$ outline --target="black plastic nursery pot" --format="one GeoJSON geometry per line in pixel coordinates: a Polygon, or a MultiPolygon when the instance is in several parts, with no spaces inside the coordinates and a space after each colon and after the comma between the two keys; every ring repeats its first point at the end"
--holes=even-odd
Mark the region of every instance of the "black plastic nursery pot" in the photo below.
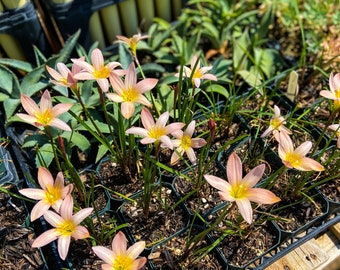
{"type": "Polygon", "coordinates": [[[215,248],[211,249],[205,255],[203,251],[199,252],[199,250],[212,244],[211,239],[208,235],[198,241],[196,245],[190,244],[189,243],[196,235],[204,230],[204,227],[195,224],[189,226],[179,234],[164,242],[163,243],[152,248],[149,258],[149,269],[155,270],[158,269],[195,269],[216,270],[225,269],[223,258],[220,255],[215,248]],[[197,254],[193,253],[197,252],[197,254]]]}
{"type": "Polygon", "coordinates": [[[34,62],[34,58],[33,45],[37,46],[43,53],[50,53],[50,48],[35,10],[33,3],[28,1],[23,7],[12,10],[7,10],[0,14],[0,37],[2,46],[9,58],[13,58],[18,59],[34,62]],[[20,52],[24,54],[22,56],[20,52]]]}
{"type": "MultiPolygon", "coordinates": [[[[22,189],[27,187],[32,188],[36,187],[32,184],[32,179],[34,179],[33,174],[34,170],[30,163],[27,159],[24,154],[25,154],[21,147],[20,140],[14,132],[14,129],[10,128],[6,130],[11,142],[15,157],[15,161],[20,167],[20,171],[23,178],[23,184],[22,189]]],[[[45,269],[64,269],[69,267],[69,262],[64,260],[60,259],[57,249],[56,243],[54,242],[40,248],[44,257],[46,262],[45,269]]],[[[49,225],[46,222],[43,217],[41,217],[30,224],[34,230],[36,237],[49,229],[49,225]]],[[[27,202],[26,204],[29,212],[34,208],[32,203],[27,202]]]]}
{"type": "Polygon", "coordinates": [[[191,217],[188,210],[180,200],[180,198],[170,183],[158,183],[154,185],[147,218],[142,206],[144,191],[141,191],[135,194],[125,201],[118,211],[118,215],[122,224],[127,224],[128,226],[124,228],[127,236],[132,243],[143,240],[146,242],[146,251],[150,252],[152,249],[184,231],[189,225],[191,221],[191,217]]]}

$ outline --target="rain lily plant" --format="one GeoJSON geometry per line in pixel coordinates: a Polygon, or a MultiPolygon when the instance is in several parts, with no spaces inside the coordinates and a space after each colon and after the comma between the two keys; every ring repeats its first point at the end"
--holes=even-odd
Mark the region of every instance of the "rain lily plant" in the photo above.
{"type": "Polygon", "coordinates": [[[130,119],[134,113],[135,109],[135,103],[138,103],[148,107],[152,107],[152,105],[148,99],[142,94],[153,89],[156,85],[158,81],[157,79],[144,79],[138,82],[137,83],[137,79],[135,67],[133,61],[129,66],[125,78],[124,83],[121,78],[113,73],[110,77],[110,82],[112,87],[116,93],[107,93],[107,97],[111,100],[115,102],[122,103],[121,108],[122,115],[127,119],[130,119]]]}
{"type": "Polygon", "coordinates": [[[108,80],[111,74],[116,72],[118,75],[122,75],[125,73],[121,70],[115,70],[115,68],[120,66],[120,63],[116,62],[109,62],[108,64],[104,64],[104,58],[102,52],[98,49],[94,49],[91,54],[91,58],[92,64],[86,62],[85,59],[72,59],[72,62],[76,64],[77,66],[82,68],[82,71],[75,74],[74,78],[78,80],[96,80],[100,88],[104,92],[108,92],[109,84],[108,80]]]}
{"type": "MultiPolygon", "coordinates": [[[[233,229],[252,228],[256,220],[254,207],[263,204],[283,203],[289,195],[294,202],[298,195],[306,197],[310,175],[331,171],[315,149],[323,148],[319,138],[298,143],[292,140],[300,135],[292,129],[307,122],[303,118],[295,119],[295,113],[289,112],[289,126],[272,96],[280,98],[281,93],[263,91],[281,74],[272,61],[279,58],[274,49],[264,50],[265,45],[262,28],[255,31],[231,32],[240,27],[237,23],[222,20],[224,25],[234,25],[227,32],[218,28],[220,22],[200,25],[200,31],[193,31],[197,22],[191,18],[164,31],[164,25],[154,26],[146,36],[139,34],[130,37],[118,36],[119,54],[112,55],[93,46],[88,53],[77,47],[76,55],[71,57],[76,41],[69,42],[60,57],[51,59],[32,73],[41,75],[41,83],[37,75],[23,80],[23,87],[13,83],[13,93],[18,94],[13,100],[4,102],[4,106],[21,101],[22,108],[13,111],[8,124],[18,121],[29,123],[31,130],[25,136],[22,149],[28,149],[33,161],[31,167],[38,171],[37,186],[19,190],[22,195],[37,201],[30,214],[32,222],[43,217],[53,228],[36,237],[32,247],[41,247],[57,239],[59,256],[64,260],[67,256],[71,239],[91,239],[87,243],[98,257],[104,261],[101,269],[122,269],[137,270],[143,268],[147,261],[146,257],[139,257],[146,245],[142,238],[128,248],[128,236],[119,230],[131,224],[119,224],[119,228],[112,222],[101,222],[108,217],[100,215],[94,202],[99,187],[116,196],[119,204],[132,201],[139,203],[135,213],[148,223],[154,217],[150,209],[154,198],[160,201],[156,215],[169,214],[172,209],[163,206],[169,202],[160,192],[164,181],[180,176],[189,182],[184,198],[175,202],[176,206],[195,195],[200,203],[194,203],[193,220],[203,220],[207,209],[202,204],[209,200],[207,207],[223,199],[226,205],[214,223],[204,221],[207,229],[190,239],[188,252],[201,240],[224,220],[233,229]],[[278,168],[267,154],[265,147],[261,147],[261,163],[250,164],[251,155],[257,151],[257,144],[251,149],[245,145],[240,152],[232,148],[249,138],[251,142],[261,142],[270,135],[277,146],[278,168]],[[105,169],[101,161],[107,158],[112,166],[106,171],[113,174],[112,182],[103,182],[105,177],[91,175],[91,184],[79,177],[84,167],[97,170],[98,175],[105,169]],[[216,174],[216,162],[223,150],[229,150],[225,180],[216,174]],[[257,120],[273,105],[273,112],[267,126],[253,128],[257,121],[248,122],[243,114],[257,120]],[[110,250],[94,230],[115,234],[110,250]],[[209,49],[222,52],[218,57],[200,46],[200,37],[219,47],[209,49]],[[135,193],[124,186],[123,191],[119,190],[122,180],[129,185],[139,189],[142,193],[135,193]],[[252,92],[248,98],[239,94],[250,86],[252,92]],[[298,174],[300,178],[288,179],[288,173],[298,174]],[[35,81],[31,89],[27,85],[29,81],[35,81]],[[212,194],[211,190],[218,192],[220,199],[212,194]],[[171,177],[164,177],[164,171],[171,173],[171,177]],[[258,40],[261,47],[250,43],[258,40]],[[137,53],[138,48],[143,48],[143,54],[137,53]],[[44,88],[38,88],[43,82],[47,82],[44,88]],[[214,33],[224,37],[215,39],[214,33]],[[266,131],[258,135],[259,128],[266,131]],[[96,216],[95,220],[91,217],[92,211],[96,216]],[[225,59],[232,53],[232,59],[225,59]],[[137,46],[143,39],[142,46],[137,46]],[[125,50],[122,44],[130,49],[125,50]]],[[[321,90],[320,96],[334,101],[330,108],[330,120],[324,126],[337,136],[337,147],[340,148],[339,127],[336,116],[340,109],[340,73],[331,73],[329,79],[329,90],[321,90]]],[[[11,88],[5,79],[0,89],[11,88]]],[[[9,74],[0,64],[0,74],[9,74]]],[[[336,143],[331,139],[323,149],[336,143]]],[[[229,14],[231,9],[220,13],[229,14]]],[[[27,65],[22,71],[28,70],[27,65]]]]}
{"type": "MultiPolygon", "coordinates": [[[[46,69],[51,76],[52,77],[51,82],[57,85],[71,88],[73,90],[77,90],[77,84],[78,80],[74,78],[74,75],[80,72],[81,71],[81,67],[77,65],[72,65],[72,69],[71,70],[63,63],[57,63],[57,68],[56,70],[46,65],[46,69]]],[[[81,61],[84,61],[85,57],[82,57],[77,60],[81,61]]]]}
{"type": "MultiPolygon", "coordinates": [[[[212,66],[205,66],[201,67],[201,63],[199,59],[197,54],[195,54],[192,59],[190,64],[190,68],[186,66],[183,66],[183,72],[182,76],[188,78],[190,78],[194,87],[199,88],[201,84],[201,80],[206,80],[217,81],[217,77],[215,75],[208,73],[212,68],[212,66]]],[[[178,73],[174,75],[178,77],[181,75],[178,73]]]]}
{"type": "Polygon", "coordinates": [[[22,195],[32,199],[39,200],[32,209],[30,215],[31,222],[45,214],[47,210],[51,207],[58,213],[62,202],[64,198],[72,192],[73,187],[72,183],[64,186],[64,177],[62,172],[59,172],[56,177],[54,182],[53,177],[49,170],[41,166],[38,170],[38,179],[41,189],[37,188],[26,188],[19,191],[22,195]]]}
{"type": "Polygon", "coordinates": [[[313,159],[306,157],[307,153],[311,150],[312,146],[312,142],[307,141],[302,144],[295,149],[294,148],[293,142],[289,135],[282,131],[279,136],[279,144],[278,153],[284,164],[287,168],[294,168],[301,171],[323,171],[324,167],[318,162],[313,159]]]}
{"type": "Polygon", "coordinates": [[[73,205],[74,205],[72,196],[70,194],[66,196],[61,205],[58,213],[50,210],[46,211],[44,217],[48,223],[54,227],[51,229],[46,231],[36,238],[31,247],[40,247],[44,246],[53,241],[58,239],[58,251],[61,259],[65,260],[69,249],[71,238],[77,239],[81,239],[88,238],[90,235],[88,231],[85,227],[79,224],[92,213],[93,208],[87,208],[79,210],[77,213],[73,214],[73,205]]]}
{"type": "Polygon", "coordinates": [[[176,131],[171,133],[171,135],[175,137],[177,139],[172,140],[173,146],[176,148],[171,157],[171,164],[175,164],[180,158],[185,152],[192,164],[196,164],[197,163],[197,159],[195,154],[194,149],[200,148],[206,145],[208,143],[202,138],[192,138],[195,129],[195,125],[196,123],[193,119],[189,124],[184,132],[181,130],[176,131]]]}
{"type": "Polygon", "coordinates": [[[143,107],[141,114],[141,121],[144,128],[138,127],[132,127],[126,130],[126,134],[134,134],[143,137],[140,142],[149,146],[145,155],[144,156],[145,163],[143,166],[144,190],[144,215],[148,218],[149,208],[150,202],[157,169],[154,165],[159,159],[159,155],[160,147],[163,146],[167,147],[172,150],[173,148],[173,143],[169,137],[170,134],[176,132],[186,125],[183,123],[177,122],[166,125],[169,118],[169,113],[165,112],[161,115],[159,117],[155,123],[152,113],[147,109],[143,107]],[[153,147],[155,144],[155,153],[152,153],[153,147]]]}
{"type": "Polygon", "coordinates": [[[147,259],[145,257],[137,258],[144,249],[145,247],[145,241],[140,241],[135,243],[131,247],[127,248],[127,240],[123,232],[119,231],[115,236],[112,241],[112,250],[102,246],[95,246],[92,248],[95,254],[106,263],[102,265],[102,269],[125,269],[138,270],[142,268],[146,263],[147,259]]]}
{"type": "Polygon", "coordinates": [[[274,136],[277,141],[279,141],[279,134],[280,132],[284,132],[289,135],[293,133],[286,127],[285,126],[286,121],[285,120],[281,115],[281,114],[280,110],[278,106],[274,105],[274,114],[272,118],[270,119],[270,123],[269,127],[265,130],[261,136],[262,138],[266,137],[271,133],[273,133],[274,136]]]}
{"type": "Polygon", "coordinates": [[[250,201],[262,204],[271,204],[279,202],[281,200],[277,196],[270,191],[260,188],[256,188],[254,187],[261,178],[264,172],[265,168],[264,164],[258,166],[254,168],[244,177],[242,177],[242,163],[237,154],[233,152],[228,159],[227,168],[226,166],[228,182],[218,177],[211,175],[203,175],[209,184],[219,190],[219,194],[222,200],[233,202],[237,205],[241,215],[248,224],[251,224],[253,219],[253,209],[250,201]]]}
{"type": "Polygon", "coordinates": [[[340,109],[340,73],[333,75],[333,73],[331,73],[329,79],[329,86],[330,90],[324,90],[320,91],[320,95],[328,99],[330,99],[334,101],[333,108],[334,111],[339,111],[340,109]]]}
{"type": "Polygon", "coordinates": [[[21,103],[23,107],[28,114],[19,113],[15,114],[24,121],[37,127],[44,127],[51,126],[67,131],[71,131],[71,127],[63,121],[57,118],[60,115],[68,111],[72,106],[72,104],[57,104],[53,108],[50,94],[48,90],[45,90],[41,98],[40,102],[40,106],[31,98],[26,95],[22,94],[21,97],[21,103]]]}
{"type": "Polygon", "coordinates": [[[177,131],[181,129],[186,124],[178,122],[166,125],[169,118],[169,112],[165,112],[159,116],[158,120],[155,122],[153,117],[151,113],[147,108],[143,108],[141,114],[141,121],[144,128],[138,127],[132,127],[126,130],[126,134],[133,134],[138,135],[142,137],[141,142],[143,144],[156,144],[157,147],[159,147],[161,143],[172,150],[173,148],[173,143],[168,135],[177,131]]]}
{"type": "Polygon", "coordinates": [[[130,38],[124,36],[118,35],[116,36],[117,40],[116,42],[118,43],[122,43],[126,44],[131,51],[134,56],[136,57],[137,53],[137,46],[140,40],[146,39],[150,36],[146,35],[142,36],[140,33],[135,35],[134,35],[130,38]]]}

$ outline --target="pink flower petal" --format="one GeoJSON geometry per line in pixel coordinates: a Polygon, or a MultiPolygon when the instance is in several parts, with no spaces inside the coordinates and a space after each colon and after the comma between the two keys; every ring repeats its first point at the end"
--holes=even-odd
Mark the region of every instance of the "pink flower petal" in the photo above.
{"type": "Polygon", "coordinates": [[[78,239],[84,239],[89,237],[90,235],[87,229],[83,226],[77,226],[75,230],[72,234],[72,237],[77,240],[78,239]]]}
{"type": "Polygon", "coordinates": [[[147,78],[149,79],[145,79],[137,83],[136,86],[135,86],[139,93],[140,92],[142,94],[154,88],[156,85],[158,81],[158,79],[147,78]]]}
{"type": "Polygon", "coordinates": [[[38,127],[41,126],[35,122],[37,122],[37,118],[34,116],[29,115],[20,113],[17,113],[16,115],[27,123],[31,124],[38,127]]]}
{"type": "Polygon", "coordinates": [[[301,164],[298,165],[300,166],[295,166],[296,169],[303,171],[312,171],[310,170],[319,171],[324,171],[324,167],[318,162],[310,158],[305,157],[303,158],[302,159],[301,164]]]}
{"type": "Polygon", "coordinates": [[[132,127],[126,130],[126,134],[133,134],[143,137],[147,137],[148,135],[148,131],[146,129],[138,127],[132,127]]]}
{"type": "Polygon", "coordinates": [[[126,254],[125,253],[127,249],[127,240],[123,232],[119,231],[115,236],[112,242],[112,251],[114,254],[114,256],[122,254],[126,254]]]}
{"type": "Polygon", "coordinates": [[[140,269],[146,264],[147,260],[145,257],[141,257],[143,258],[136,259],[134,262],[134,268],[132,269],[140,269]]]}
{"type": "Polygon", "coordinates": [[[307,155],[307,154],[310,150],[312,147],[312,143],[313,142],[307,141],[303,143],[298,147],[296,148],[294,152],[296,155],[303,156],[307,155]]]}
{"type": "Polygon", "coordinates": [[[248,199],[251,201],[262,204],[272,204],[280,201],[280,198],[275,195],[275,194],[268,190],[260,188],[253,188],[248,191],[248,199]]]}
{"type": "Polygon", "coordinates": [[[25,196],[31,199],[37,200],[41,200],[45,198],[45,191],[41,189],[35,188],[27,188],[25,189],[19,190],[20,193],[25,196]]]}
{"type": "Polygon", "coordinates": [[[146,130],[150,130],[153,126],[154,128],[155,123],[153,118],[149,110],[145,108],[143,108],[141,114],[141,120],[143,125],[146,130]]]}
{"type": "Polygon", "coordinates": [[[48,210],[44,215],[45,220],[54,227],[58,227],[64,220],[61,216],[56,213],[52,211],[48,210]]]}
{"type": "Polygon", "coordinates": [[[159,139],[160,141],[170,149],[172,150],[173,149],[173,145],[171,140],[168,136],[164,135],[165,136],[161,136],[159,139]]]}
{"type": "Polygon", "coordinates": [[[72,219],[73,209],[74,204],[72,196],[70,194],[66,196],[63,201],[60,208],[60,214],[63,218],[68,220],[72,219]]]}
{"type": "Polygon", "coordinates": [[[116,91],[118,95],[122,95],[124,93],[124,89],[126,88],[123,82],[119,76],[115,74],[111,74],[109,77],[109,80],[111,85],[114,90],[115,91],[116,91]]]}
{"type": "MultiPolygon", "coordinates": [[[[34,115],[34,113],[39,111],[40,110],[38,106],[34,101],[34,100],[27,96],[23,94],[21,96],[21,103],[25,111],[30,115],[34,115]]],[[[18,113],[17,115],[19,115],[18,113]]]]}
{"type": "Polygon", "coordinates": [[[109,249],[105,247],[101,246],[94,246],[96,247],[92,247],[92,249],[97,256],[102,260],[107,263],[110,264],[111,269],[112,269],[112,265],[114,260],[114,253],[109,249]]]}
{"type": "Polygon", "coordinates": [[[62,260],[65,260],[68,253],[69,248],[70,244],[71,238],[70,236],[59,236],[58,241],[58,251],[59,255],[62,260]]]}
{"type": "Polygon", "coordinates": [[[194,151],[193,148],[188,148],[186,151],[188,157],[192,164],[196,164],[197,163],[197,159],[194,151]]]}
{"type": "Polygon", "coordinates": [[[210,185],[219,190],[223,192],[227,192],[225,191],[230,190],[231,186],[230,183],[229,183],[223,179],[220,178],[212,175],[204,175],[204,177],[210,185]]]}
{"type": "Polygon", "coordinates": [[[252,223],[253,215],[253,209],[252,209],[250,201],[248,199],[245,199],[241,200],[236,200],[236,203],[238,207],[240,213],[244,219],[248,224],[250,224],[252,223]]]}
{"type": "Polygon", "coordinates": [[[108,99],[109,99],[114,102],[120,103],[124,101],[122,97],[120,95],[113,93],[107,93],[106,95],[108,99]]]}
{"type": "Polygon", "coordinates": [[[121,112],[124,118],[126,119],[130,119],[133,114],[135,110],[135,108],[134,103],[130,102],[123,102],[121,106],[121,112]]]}
{"type": "Polygon", "coordinates": [[[52,107],[52,103],[50,94],[48,90],[45,90],[41,98],[40,103],[40,110],[43,112],[47,110],[50,110],[52,107]]]}
{"type": "Polygon", "coordinates": [[[39,218],[45,214],[50,207],[50,204],[46,203],[46,201],[42,200],[38,202],[37,202],[32,209],[30,214],[31,218],[31,221],[33,221],[39,218]]]}
{"type": "Polygon", "coordinates": [[[248,187],[252,187],[262,178],[265,168],[265,164],[261,164],[254,168],[244,177],[242,181],[244,185],[245,185],[248,187]]]}
{"type": "Polygon", "coordinates": [[[32,247],[37,248],[44,246],[55,240],[56,240],[59,235],[56,231],[55,229],[51,229],[47,231],[46,231],[43,233],[38,237],[35,240],[32,244],[32,247]]]}
{"type": "Polygon", "coordinates": [[[39,167],[38,172],[38,181],[41,188],[45,190],[50,187],[54,186],[54,180],[52,175],[48,169],[44,167],[39,167]]]}
{"type": "Polygon", "coordinates": [[[126,254],[133,259],[135,259],[141,254],[145,247],[145,241],[140,241],[135,243],[127,249],[127,253],[126,254]]]}
{"type": "Polygon", "coordinates": [[[97,48],[93,50],[91,54],[91,60],[93,67],[94,65],[95,70],[100,70],[104,65],[104,59],[101,51],[99,51],[101,50],[97,48]]]}
{"type": "Polygon", "coordinates": [[[174,122],[176,123],[172,123],[168,125],[164,128],[166,128],[166,134],[170,134],[176,132],[178,130],[182,129],[185,125],[184,123],[178,122],[174,122]]]}
{"type": "Polygon", "coordinates": [[[131,63],[128,68],[125,78],[125,85],[128,89],[129,88],[133,87],[136,83],[137,81],[136,76],[136,72],[134,62],[131,62],[131,63]]]}
{"type": "Polygon", "coordinates": [[[236,153],[234,152],[233,152],[228,159],[227,164],[227,168],[226,166],[227,171],[227,175],[228,181],[232,186],[238,184],[242,179],[242,164],[240,159],[236,153]]]}
{"type": "Polygon", "coordinates": [[[53,110],[51,110],[54,117],[56,117],[68,111],[73,105],[74,104],[65,104],[61,103],[56,105],[51,109],[53,110]]]}
{"type": "Polygon", "coordinates": [[[85,208],[78,211],[78,212],[74,214],[72,218],[73,222],[77,225],[81,223],[86,217],[90,216],[91,212],[92,214],[93,208],[85,208]]]}
{"type": "Polygon", "coordinates": [[[72,131],[71,127],[66,124],[66,123],[61,120],[57,118],[54,118],[50,123],[49,125],[63,130],[68,131],[72,131]]]}
{"type": "Polygon", "coordinates": [[[194,138],[190,141],[192,141],[192,148],[200,148],[206,145],[207,143],[204,139],[200,138],[194,138]]]}
{"type": "MultiPolygon", "coordinates": [[[[159,117],[156,123],[156,126],[161,127],[165,127],[167,122],[169,118],[169,112],[167,111],[165,112],[159,116],[159,117]]],[[[171,133],[170,131],[167,133],[171,133]]]]}

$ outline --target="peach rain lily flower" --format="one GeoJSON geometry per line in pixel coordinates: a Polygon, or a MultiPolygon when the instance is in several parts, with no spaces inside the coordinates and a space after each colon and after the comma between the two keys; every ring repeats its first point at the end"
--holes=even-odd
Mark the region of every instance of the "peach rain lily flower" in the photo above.
{"type": "Polygon", "coordinates": [[[45,220],[55,228],[46,231],[39,236],[35,240],[32,244],[32,247],[41,247],[57,239],[58,239],[58,252],[61,259],[65,260],[68,253],[70,242],[72,237],[76,239],[81,239],[88,238],[90,235],[87,229],[83,226],[79,225],[83,220],[91,214],[93,208],[86,208],[82,209],[73,215],[73,209],[74,203],[71,195],[67,195],[61,205],[60,210],[60,215],[50,210],[47,211],[44,215],[45,220]]]}
{"type": "Polygon", "coordinates": [[[234,151],[228,159],[227,166],[226,168],[228,181],[226,181],[218,177],[211,175],[203,175],[209,184],[219,190],[219,194],[222,200],[233,202],[237,205],[241,215],[248,224],[252,223],[253,215],[253,211],[250,201],[263,204],[272,204],[280,201],[280,198],[270,191],[260,188],[253,188],[261,178],[264,172],[265,168],[264,164],[258,166],[254,168],[242,179],[242,164],[240,159],[234,151]]]}
{"type": "MultiPolygon", "coordinates": [[[[207,72],[212,69],[212,66],[208,66],[202,67],[199,59],[198,62],[195,69],[195,65],[197,61],[198,57],[195,53],[191,61],[191,66],[190,68],[185,66],[183,68],[183,76],[188,78],[192,77],[193,85],[198,88],[200,87],[201,80],[205,79],[215,81],[217,81],[217,77],[215,75],[208,73],[207,72]]],[[[179,73],[176,73],[175,76],[179,78],[179,73]]]]}
{"type": "MultiPolygon", "coordinates": [[[[68,87],[72,89],[76,90],[76,88],[78,80],[74,78],[74,75],[81,71],[81,67],[75,64],[73,64],[71,70],[63,63],[59,63],[57,64],[57,68],[56,70],[48,66],[46,66],[46,68],[48,72],[53,79],[51,79],[51,82],[56,85],[68,87]]],[[[85,57],[82,57],[77,60],[84,61],[85,57]]]]}
{"type": "Polygon", "coordinates": [[[118,76],[126,74],[124,70],[113,70],[117,67],[120,66],[120,62],[110,62],[105,65],[104,62],[104,58],[102,52],[97,48],[92,51],[91,55],[91,59],[92,65],[88,63],[83,59],[71,59],[72,62],[83,69],[82,71],[74,75],[74,78],[78,80],[96,80],[103,92],[108,92],[109,84],[108,78],[111,74],[115,72],[118,76]]]}
{"type": "Polygon", "coordinates": [[[145,257],[136,259],[145,248],[145,241],[141,241],[137,242],[127,249],[127,240],[123,232],[119,231],[115,236],[112,242],[112,250],[102,246],[96,246],[92,248],[95,254],[106,263],[101,266],[103,270],[117,269],[128,270],[136,270],[140,269],[145,265],[147,260],[145,257]]]}
{"type": "Polygon", "coordinates": [[[335,132],[336,132],[337,140],[337,147],[340,148],[340,125],[338,124],[334,124],[332,125],[331,125],[327,128],[329,129],[335,132]]]}
{"type": "Polygon", "coordinates": [[[34,100],[24,94],[21,95],[21,102],[24,109],[28,114],[19,113],[15,114],[24,121],[37,127],[46,126],[51,126],[59,128],[66,131],[71,131],[71,129],[66,123],[56,117],[68,111],[72,106],[72,104],[64,104],[60,103],[53,107],[52,108],[52,103],[50,93],[46,89],[41,98],[40,103],[40,107],[36,104],[34,100]]]}
{"type": "Polygon", "coordinates": [[[334,100],[334,109],[335,111],[340,110],[340,73],[338,73],[335,75],[332,74],[334,73],[331,73],[329,79],[329,83],[330,91],[326,90],[324,90],[320,91],[320,95],[328,99],[330,99],[334,100]]]}
{"type": "Polygon", "coordinates": [[[116,43],[125,43],[129,48],[133,54],[134,55],[136,55],[137,48],[137,44],[138,44],[140,40],[148,38],[150,36],[146,35],[142,36],[139,32],[138,34],[134,35],[130,38],[124,36],[118,35],[115,37],[119,40],[116,41],[116,43]]]}
{"type": "Polygon", "coordinates": [[[277,141],[279,141],[279,135],[278,137],[279,132],[284,132],[287,134],[292,134],[290,130],[286,127],[283,125],[286,123],[284,118],[281,115],[281,114],[280,110],[278,106],[274,105],[274,115],[270,120],[270,124],[269,126],[264,132],[261,136],[261,138],[263,138],[267,136],[271,133],[273,133],[274,136],[277,141]]]}
{"type": "Polygon", "coordinates": [[[126,134],[134,134],[143,137],[141,141],[142,144],[149,144],[157,142],[161,142],[172,150],[173,146],[172,142],[168,135],[184,127],[184,123],[177,122],[166,125],[169,118],[169,112],[165,112],[161,114],[155,124],[155,122],[149,110],[143,107],[141,114],[141,120],[144,128],[136,127],[132,127],[126,130],[126,134]]]}
{"type": "Polygon", "coordinates": [[[121,111],[124,118],[129,119],[133,115],[135,108],[133,103],[139,103],[148,107],[152,107],[152,105],[143,94],[144,93],[154,88],[158,81],[157,79],[143,79],[137,83],[137,79],[135,66],[133,62],[129,65],[124,83],[118,75],[112,74],[109,79],[113,89],[117,92],[115,93],[108,93],[106,94],[109,99],[115,102],[122,103],[121,107],[121,111]]]}
{"type": "Polygon", "coordinates": [[[35,204],[31,212],[31,221],[33,221],[45,214],[47,210],[51,207],[56,211],[59,212],[60,207],[63,200],[67,195],[71,193],[73,189],[73,185],[71,183],[64,187],[64,180],[63,173],[59,171],[54,182],[53,177],[49,170],[43,167],[39,167],[38,172],[38,181],[41,189],[37,188],[27,188],[19,190],[20,193],[25,196],[32,199],[39,200],[39,202],[35,204]]]}
{"type": "Polygon", "coordinates": [[[284,165],[288,168],[294,168],[301,171],[323,171],[324,167],[318,162],[312,159],[304,156],[310,151],[312,146],[312,142],[308,141],[305,142],[295,149],[294,148],[293,143],[289,135],[283,132],[280,132],[279,137],[279,144],[278,153],[284,165]]]}
{"type": "Polygon", "coordinates": [[[173,145],[176,149],[176,151],[172,153],[171,160],[171,164],[175,164],[179,159],[180,157],[179,155],[183,156],[184,153],[186,153],[188,157],[192,164],[196,164],[197,163],[197,159],[195,154],[193,148],[200,148],[207,144],[207,143],[204,139],[200,138],[192,138],[195,128],[196,121],[191,121],[184,132],[181,130],[172,133],[170,134],[176,138],[176,139],[172,141],[173,145]]]}

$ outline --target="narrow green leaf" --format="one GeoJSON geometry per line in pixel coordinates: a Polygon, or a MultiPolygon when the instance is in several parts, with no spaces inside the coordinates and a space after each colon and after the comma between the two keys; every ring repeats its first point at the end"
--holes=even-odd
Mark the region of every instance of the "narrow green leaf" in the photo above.
{"type": "Polygon", "coordinates": [[[4,58],[0,58],[0,65],[3,65],[20,70],[27,72],[33,71],[32,70],[33,68],[31,64],[27,62],[15,59],[4,58]]]}

